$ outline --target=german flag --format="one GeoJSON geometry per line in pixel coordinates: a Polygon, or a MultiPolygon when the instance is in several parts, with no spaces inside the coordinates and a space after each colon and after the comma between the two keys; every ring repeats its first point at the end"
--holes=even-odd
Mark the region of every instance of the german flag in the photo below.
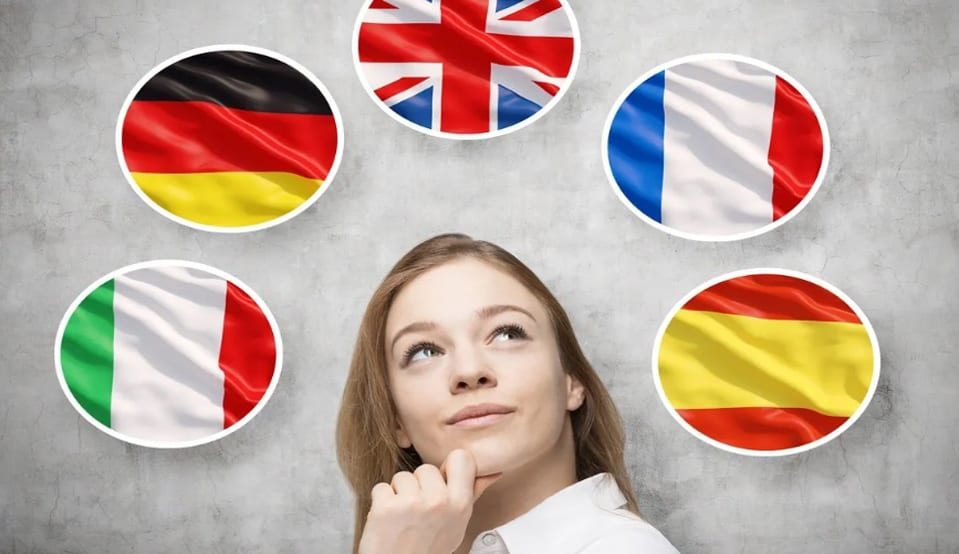
{"type": "Polygon", "coordinates": [[[730,279],[706,288],[683,305],[668,324],[660,344],[658,364],[662,389],[673,409],[698,432],[732,447],[761,451],[784,450],[809,444],[832,433],[854,414],[866,398],[873,379],[874,349],[867,329],[851,307],[832,292],[807,280],[780,274],[753,274],[730,279]]]}
{"type": "Polygon", "coordinates": [[[328,175],[337,152],[337,124],[327,99],[310,79],[288,64],[263,54],[244,51],[213,51],[190,56],[162,69],[142,86],[129,106],[122,123],[122,152],[128,169],[136,185],[161,208],[190,222],[219,227],[242,227],[268,222],[289,213],[317,194],[328,175]]]}

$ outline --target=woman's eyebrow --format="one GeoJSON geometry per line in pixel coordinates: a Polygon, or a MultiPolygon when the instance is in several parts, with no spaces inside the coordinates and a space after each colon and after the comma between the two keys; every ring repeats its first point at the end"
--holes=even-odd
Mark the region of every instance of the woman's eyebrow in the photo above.
{"type": "Polygon", "coordinates": [[[482,319],[487,319],[504,312],[509,311],[516,311],[525,314],[535,322],[536,318],[528,311],[518,306],[506,304],[504,305],[492,305],[482,308],[476,312],[478,317],[482,319]]]}
{"type": "Polygon", "coordinates": [[[390,347],[390,351],[394,348],[396,343],[402,335],[413,332],[418,332],[431,330],[435,328],[436,324],[431,321],[421,321],[412,323],[404,327],[395,334],[390,347]]]}

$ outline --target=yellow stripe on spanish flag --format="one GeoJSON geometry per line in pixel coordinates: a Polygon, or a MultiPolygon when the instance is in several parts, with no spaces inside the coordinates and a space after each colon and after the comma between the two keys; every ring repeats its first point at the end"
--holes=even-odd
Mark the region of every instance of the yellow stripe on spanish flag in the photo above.
{"type": "Polygon", "coordinates": [[[322,186],[323,181],[285,172],[256,172],[224,171],[204,173],[131,173],[134,180],[144,193],[165,210],[190,221],[213,226],[234,227],[253,225],[273,220],[299,207],[322,186]]]}
{"type": "Polygon", "coordinates": [[[660,346],[659,371],[664,393],[676,410],[752,407],[806,408],[825,415],[849,417],[858,409],[869,389],[873,367],[873,347],[864,325],[849,322],[769,319],[705,311],[680,309],[667,327],[660,346]]]}

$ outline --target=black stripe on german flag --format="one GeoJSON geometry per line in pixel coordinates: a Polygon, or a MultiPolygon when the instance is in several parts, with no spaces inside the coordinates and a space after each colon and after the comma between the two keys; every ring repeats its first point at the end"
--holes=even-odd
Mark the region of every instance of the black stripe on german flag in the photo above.
{"type": "Polygon", "coordinates": [[[163,69],[146,83],[135,97],[135,101],[206,101],[226,107],[266,112],[333,115],[328,102],[307,77],[282,61],[257,53],[241,51],[216,51],[198,54],[179,61],[163,69]]]}

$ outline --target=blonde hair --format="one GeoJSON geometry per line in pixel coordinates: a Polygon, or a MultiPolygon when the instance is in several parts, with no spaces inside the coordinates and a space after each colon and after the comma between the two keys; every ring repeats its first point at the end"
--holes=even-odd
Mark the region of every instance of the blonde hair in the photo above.
{"type": "Polygon", "coordinates": [[[356,496],[353,550],[355,554],[371,505],[371,490],[377,482],[390,482],[395,472],[415,470],[422,462],[413,448],[403,448],[398,445],[394,431],[398,426],[395,407],[389,389],[385,343],[385,323],[394,298],[405,285],[428,270],[462,257],[471,257],[488,263],[517,279],[544,305],[551,321],[564,371],[574,377],[585,387],[585,397],[582,405],[570,414],[574,438],[577,481],[604,472],[611,473],[627,500],[627,510],[641,517],[624,460],[625,435],[621,417],[605,386],[581,350],[566,312],[542,281],[525,265],[511,254],[497,245],[461,234],[444,234],[429,239],[414,247],[396,263],[372,295],[361,322],[338,416],[336,431],[337,461],[356,496]]]}

